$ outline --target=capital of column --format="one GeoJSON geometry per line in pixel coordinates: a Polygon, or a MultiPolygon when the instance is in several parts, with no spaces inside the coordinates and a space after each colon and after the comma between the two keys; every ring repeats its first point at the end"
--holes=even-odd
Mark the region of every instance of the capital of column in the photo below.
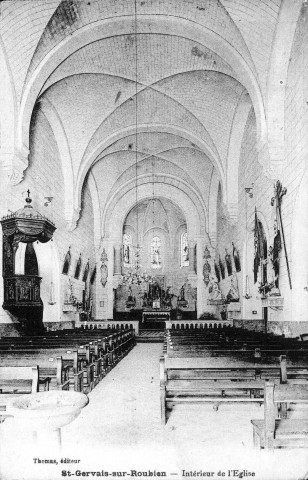
{"type": "Polygon", "coordinates": [[[117,251],[121,251],[122,247],[122,242],[118,241],[114,242],[113,243],[114,249],[117,251]]]}
{"type": "Polygon", "coordinates": [[[77,226],[80,214],[81,209],[80,207],[76,208],[71,204],[66,204],[64,208],[64,215],[67,223],[65,228],[69,231],[74,231],[77,226]]]}
{"type": "Polygon", "coordinates": [[[230,219],[231,223],[235,224],[238,218],[238,203],[229,203],[227,206],[230,219]]]}
{"type": "Polygon", "coordinates": [[[189,238],[188,241],[188,247],[189,249],[193,249],[195,247],[196,243],[197,243],[195,238],[189,238]]]}
{"type": "Polygon", "coordinates": [[[29,149],[24,146],[18,149],[10,149],[0,148],[0,165],[3,170],[5,175],[4,175],[10,185],[16,185],[22,181],[24,176],[24,172],[28,166],[28,161],[29,149]]]}

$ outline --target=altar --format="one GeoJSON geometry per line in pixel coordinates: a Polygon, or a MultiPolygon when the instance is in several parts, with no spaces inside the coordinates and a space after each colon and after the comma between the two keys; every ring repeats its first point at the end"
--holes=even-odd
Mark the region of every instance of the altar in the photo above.
{"type": "Polygon", "coordinates": [[[142,312],[142,323],[144,323],[147,321],[158,321],[156,322],[169,321],[170,319],[170,313],[171,309],[163,308],[145,308],[142,312]]]}

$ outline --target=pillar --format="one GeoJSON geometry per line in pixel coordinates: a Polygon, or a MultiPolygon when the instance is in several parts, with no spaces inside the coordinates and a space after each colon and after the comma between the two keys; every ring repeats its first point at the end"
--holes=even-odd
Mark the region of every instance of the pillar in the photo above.
{"type": "Polygon", "coordinates": [[[121,275],[121,255],[122,243],[120,243],[118,242],[114,244],[114,275],[121,275]]]}
{"type": "Polygon", "coordinates": [[[194,239],[190,239],[188,242],[189,261],[188,277],[193,276],[193,278],[196,274],[195,267],[195,248],[196,242],[194,239]]]}
{"type": "Polygon", "coordinates": [[[207,289],[203,279],[203,254],[205,246],[205,242],[204,237],[200,235],[196,238],[197,246],[197,314],[198,318],[204,311],[208,310],[207,305],[207,298],[206,291],[207,289]]]}
{"type": "Polygon", "coordinates": [[[96,255],[97,272],[95,284],[95,318],[98,320],[105,320],[113,318],[113,282],[114,274],[113,276],[114,268],[114,242],[109,240],[103,240],[102,244],[99,250],[97,250],[96,255]],[[102,278],[101,272],[102,260],[101,258],[104,248],[107,255],[107,260],[104,261],[107,266],[108,272],[107,281],[104,287],[101,280],[102,278]]]}

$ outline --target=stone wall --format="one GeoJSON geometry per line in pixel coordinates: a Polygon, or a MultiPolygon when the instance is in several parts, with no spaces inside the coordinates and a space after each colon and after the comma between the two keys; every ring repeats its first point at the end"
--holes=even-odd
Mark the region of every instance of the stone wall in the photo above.
{"type": "MultiPolygon", "coordinates": [[[[54,272],[53,280],[55,287],[56,304],[51,306],[46,302],[49,292],[49,284],[45,286],[43,277],[41,288],[41,293],[45,295],[44,310],[44,315],[49,322],[67,322],[66,315],[62,310],[66,280],[69,276],[75,288],[78,300],[82,301],[82,288],[80,284],[84,270],[86,264],[89,258],[90,266],[90,274],[94,266],[95,259],[93,241],[93,214],[92,201],[88,186],[84,187],[82,198],[82,209],[77,227],[74,231],[68,232],[64,214],[64,186],[61,162],[59,151],[55,137],[51,127],[43,113],[37,108],[33,115],[31,126],[29,166],[25,173],[24,181],[2,193],[1,204],[1,211],[2,215],[15,211],[25,205],[24,199],[27,195],[26,191],[30,189],[33,208],[49,218],[55,223],[56,227],[52,242],[48,260],[50,268],[54,272]],[[70,246],[72,258],[68,275],[61,275],[64,258],[70,246]],[[74,279],[75,266],[81,253],[82,263],[79,280],[74,279]],[[46,197],[52,197],[51,203],[47,202],[46,197]]],[[[2,309],[0,315],[0,323],[12,324],[12,318],[2,309]]],[[[3,302],[3,281],[1,277],[0,282],[0,301],[3,302]]],[[[39,258],[38,248],[37,254],[39,265],[46,262],[46,258],[39,258]]],[[[1,258],[2,256],[2,237],[1,239],[1,258]]],[[[42,255],[46,252],[42,249],[42,255]]],[[[9,327],[5,327],[5,333],[9,327]]]]}

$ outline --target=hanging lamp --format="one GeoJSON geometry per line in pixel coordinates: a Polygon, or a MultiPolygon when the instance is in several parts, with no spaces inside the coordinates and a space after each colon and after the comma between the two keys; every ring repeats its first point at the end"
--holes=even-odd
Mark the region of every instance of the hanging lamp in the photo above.
{"type": "Polygon", "coordinates": [[[139,285],[144,282],[148,283],[152,283],[153,279],[151,275],[142,271],[141,258],[141,247],[139,241],[139,225],[138,202],[138,54],[137,31],[137,5],[135,0],[134,22],[135,30],[135,102],[135,196],[136,218],[136,236],[135,255],[134,253],[135,260],[133,266],[128,268],[127,272],[121,276],[121,285],[133,285],[131,284],[139,285]]]}

